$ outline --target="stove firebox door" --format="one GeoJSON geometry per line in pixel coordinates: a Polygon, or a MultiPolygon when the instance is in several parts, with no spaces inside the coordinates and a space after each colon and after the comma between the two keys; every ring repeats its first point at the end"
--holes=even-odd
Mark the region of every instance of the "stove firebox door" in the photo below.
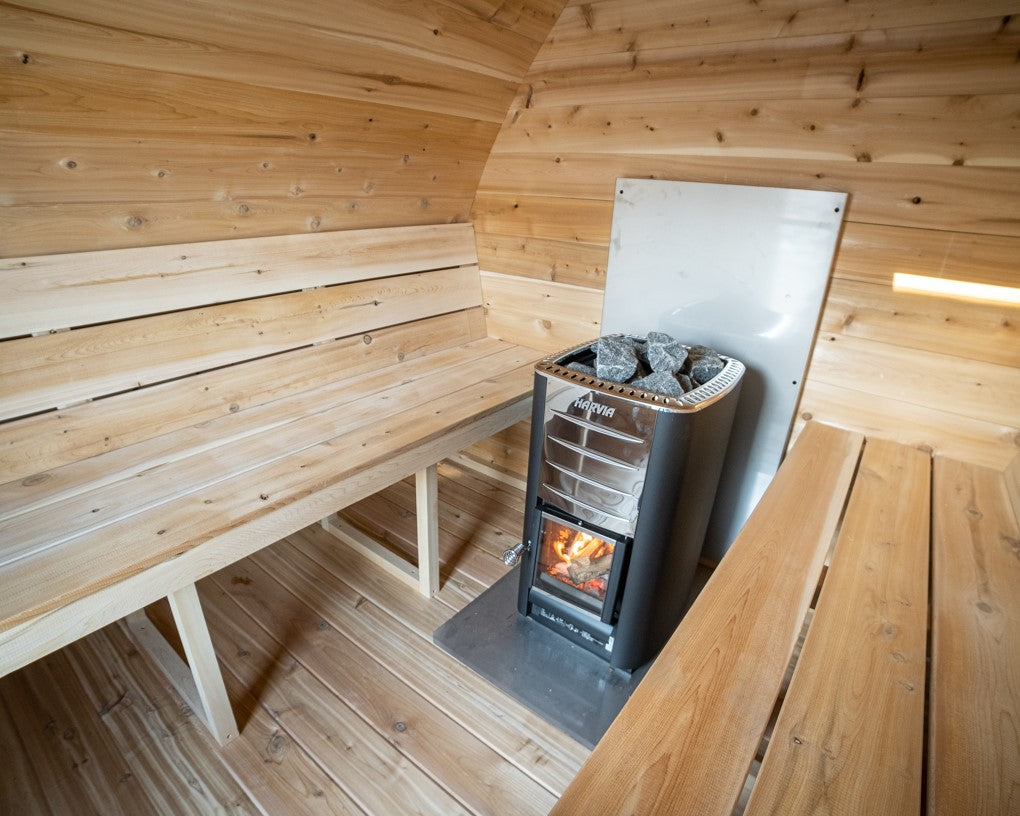
{"type": "Polygon", "coordinates": [[[612,623],[614,608],[613,602],[620,579],[626,542],[610,535],[578,524],[546,512],[542,512],[538,540],[538,548],[533,585],[587,612],[604,623],[612,623]]]}

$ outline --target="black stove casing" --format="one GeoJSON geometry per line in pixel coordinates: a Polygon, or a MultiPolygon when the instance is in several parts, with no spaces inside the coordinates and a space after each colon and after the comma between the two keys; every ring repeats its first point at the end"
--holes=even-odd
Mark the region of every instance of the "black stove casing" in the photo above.
{"type": "Polygon", "coordinates": [[[589,343],[547,358],[536,365],[521,573],[518,595],[518,610],[607,660],[612,667],[632,672],[652,659],[675,629],[684,613],[714,502],[744,372],[742,363],[724,356],[726,368],[710,382],[676,399],[593,378],[564,366],[589,347],[589,343]],[[545,516],[563,520],[617,543],[611,575],[601,617],[537,587],[538,535],[545,516]]]}

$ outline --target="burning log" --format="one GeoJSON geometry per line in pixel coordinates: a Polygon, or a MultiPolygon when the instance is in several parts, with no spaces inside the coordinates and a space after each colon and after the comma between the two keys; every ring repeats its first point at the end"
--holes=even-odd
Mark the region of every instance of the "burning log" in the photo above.
{"type": "Polygon", "coordinates": [[[611,553],[594,558],[585,556],[577,558],[570,562],[566,568],[571,581],[575,584],[579,585],[609,573],[613,557],[611,553]]]}

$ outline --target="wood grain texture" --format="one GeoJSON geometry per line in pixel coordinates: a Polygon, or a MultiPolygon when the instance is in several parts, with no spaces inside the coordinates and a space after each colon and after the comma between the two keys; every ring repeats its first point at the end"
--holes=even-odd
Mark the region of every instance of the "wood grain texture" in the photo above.
{"type": "MultiPolygon", "coordinates": [[[[495,813],[504,808],[514,813],[545,813],[553,804],[555,796],[505,761],[502,755],[459,724],[431,700],[432,692],[426,695],[409,687],[332,625],[321,626],[324,617],[304,601],[303,594],[290,594],[272,575],[243,564],[231,575],[242,578],[237,583],[217,582],[218,592],[205,595],[212,610],[226,619],[214,625],[235,635],[226,651],[235,655],[240,647],[252,653],[248,659],[228,658],[227,662],[250,685],[258,676],[261,662],[283,650],[284,662],[303,652],[306,665],[353,714],[374,725],[370,739],[388,741],[396,720],[407,726],[399,733],[399,743],[392,750],[407,757],[414,766],[403,773],[410,780],[420,775],[439,780],[446,791],[456,791],[457,804],[447,803],[447,807],[466,809],[470,813],[495,813]],[[228,619],[239,615],[235,604],[270,633],[256,639],[228,619]]],[[[368,797],[375,786],[388,790],[385,758],[381,758],[374,776],[359,783],[349,779],[350,788],[360,797],[368,797]]],[[[287,708],[266,700],[267,704],[282,711],[287,708]]],[[[427,798],[423,792],[409,800],[427,798]]]]}
{"type": "Polygon", "coordinates": [[[842,99],[805,99],[702,101],[679,105],[674,101],[660,101],[526,108],[516,112],[499,133],[498,149],[511,153],[632,154],[783,158],[804,160],[946,165],[961,162],[971,166],[1017,167],[1020,163],[1016,124],[1020,115],[1020,95],[998,94],[967,97],[867,98],[855,104],[842,99]],[[921,128],[926,136],[922,142],[916,136],[921,128]]]}
{"type": "Polygon", "coordinates": [[[376,493],[379,485],[393,483],[526,417],[530,410],[529,393],[533,361],[520,368],[489,379],[468,394],[462,392],[429,406],[433,411],[426,424],[405,411],[365,432],[344,437],[344,471],[337,472],[336,446],[328,443],[314,451],[271,466],[254,481],[247,475],[243,484],[226,484],[184,501],[177,510],[165,505],[154,519],[138,518],[144,526],[121,536],[115,525],[105,529],[101,541],[109,560],[99,564],[94,557],[95,543],[80,539],[44,565],[37,561],[30,566],[27,579],[6,570],[5,583],[12,589],[2,601],[20,609],[0,634],[0,674],[8,673],[180,588],[328,515],[331,511],[376,493]],[[383,439],[390,445],[382,458],[366,456],[383,439]],[[128,576],[111,574],[132,561],[128,576]],[[216,546],[196,547],[198,543],[212,541],[216,546]]]}
{"type": "Polygon", "coordinates": [[[459,267],[279,295],[269,299],[246,300],[35,337],[10,340],[3,344],[0,362],[0,417],[9,418],[203,371],[237,362],[450,311],[481,305],[476,267],[459,267]]]}
{"type": "Polygon", "coordinates": [[[476,263],[472,226],[465,224],[338,232],[225,241],[17,258],[0,260],[0,296],[8,307],[0,318],[0,338],[42,332],[303,289],[476,263]]]}
{"type": "Polygon", "coordinates": [[[856,97],[905,98],[931,96],[1015,93],[1020,72],[1013,55],[1020,36],[1020,22],[1003,16],[981,17],[979,9],[971,20],[925,26],[923,13],[917,15],[918,24],[882,30],[850,30],[824,35],[778,38],[749,38],[730,42],[690,46],[684,45],[534,62],[525,81],[534,89],[529,102],[535,107],[652,102],[687,102],[701,100],[844,99],[849,103],[856,97]]]}
{"type": "Polygon", "coordinates": [[[781,467],[771,485],[733,545],[630,700],[557,805],[553,814],[685,813],[682,802],[688,802],[687,812],[728,813],[733,809],[767,723],[853,477],[863,440],[862,436],[811,423],[781,467]],[[738,704],[730,694],[734,687],[744,689],[738,704]]]}
{"type": "Polygon", "coordinates": [[[567,6],[539,55],[542,61],[594,55],[643,51],[661,47],[734,42],[766,36],[777,38],[871,30],[915,25],[922,18],[930,24],[966,21],[979,17],[1001,17],[1015,12],[1013,0],[951,0],[933,6],[925,0],[902,0],[896,3],[885,3],[874,0],[821,0],[807,4],[799,0],[779,0],[748,15],[746,4],[736,0],[696,0],[678,5],[670,0],[627,0],[610,2],[573,0],[567,6]]]}
{"type": "Polygon", "coordinates": [[[930,501],[930,455],[883,440],[868,440],[808,634],[744,814],[821,813],[853,815],[863,813],[918,814],[922,791],[930,501]]]}
{"type": "Polygon", "coordinates": [[[860,431],[871,437],[887,438],[910,446],[956,458],[967,456],[974,462],[1000,470],[1015,456],[1020,444],[1020,434],[1015,426],[985,421],[966,416],[952,410],[954,406],[940,402],[924,405],[856,390],[852,382],[831,384],[809,379],[802,394],[794,431],[798,431],[806,421],[823,419],[828,423],[860,431]]]}
{"type": "Polygon", "coordinates": [[[120,4],[103,0],[85,7],[64,0],[18,0],[0,7],[0,95],[6,100],[0,123],[0,257],[444,221],[465,221],[484,160],[519,83],[561,9],[564,0],[439,0],[397,5],[317,0],[299,11],[261,0],[190,0],[184,5],[148,0],[133,6],[128,22],[120,4]]]}
{"type": "Polygon", "coordinates": [[[550,353],[598,337],[600,333],[602,291],[555,283],[539,284],[532,280],[482,273],[483,298],[488,315],[487,323],[490,334],[509,342],[520,343],[526,337],[528,345],[550,353]]]}
{"type": "MultiPolygon", "coordinates": [[[[286,371],[281,374],[272,357],[236,365],[228,371],[214,371],[150,388],[133,391],[62,410],[40,414],[0,425],[1,481],[10,492],[20,493],[16,502],[23,507],[31,492],[41,489],[48,493],[54,487],[52,470],[59,467],[261,405],[289,398],[346,377],[353,377],[482,338],[486,332],[480,308],[410,323],[291,352],[286,371]],[[22,480],[17,491],[10,491],[14,480],[22,480]]],[[[11,508],[5,503],[3,513],[11,508]]]]}
{"type": "Polygon", "coordinates": [[[934,466],[932,569],[932,644],[933,670],[930,685],[928,812],[936,816],[947,814],[1000,814],[1016,812],[1020,787],[1020,636],[1020,534],[1001,473],[938,457],[934,466]]]}
{"type": "MultiPolygon", "coordinates": [[[[1020,236],[1020,212],[1016,204],[1020,191],[1020,172],[1012,168],[999,169],[961,166],[885,164],[784,159],[751,159],[735,157],[697,156],[574,154],[558,151],[553,155],[505,154],[494,149],[482,178],[472,216],[480,233],[498,232],[503,220],[496,222],[496,228],[482,227],[490,209],[496,210],[509,223],[505,197],[518,196],[529,198],[546,197],[549,217],[557,220],[545,226],[545,231],[557,231],[571,241],[579,228],[572,225],[575,199],[588,201],[580,207],[594,207],[591,201],[612,202],[616,177],[642,178],[783,187],[850,192],[845,221],[993,235],[1020,236]]],[[[608,247],[611,217],[596,211],[592,214],[607,226],[594,243],[608,247]]],[[[501,233],[515,237],[531,235],[528,230],[516,228],[501,233]]],[[[944,238],[935,235],[932,240],[941,244],[944,238]]]]}

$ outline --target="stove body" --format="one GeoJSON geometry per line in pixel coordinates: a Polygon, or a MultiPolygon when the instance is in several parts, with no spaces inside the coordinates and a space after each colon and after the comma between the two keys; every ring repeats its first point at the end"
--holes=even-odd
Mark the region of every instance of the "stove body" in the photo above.
{"type": "Polygon", "coordinates": [[[666,397],[588,376],[565,366],[583,355],[590,343],[543,360],[536,366],[521,574],[518,595],[519,611],[608,661],[612,667],[630,671],[647,663],[668,639],[682,616],[697,565],[725,455],[744,370],[741,362],[724,357],[725,369],[711,381],[680,397],[666,397]]]}

